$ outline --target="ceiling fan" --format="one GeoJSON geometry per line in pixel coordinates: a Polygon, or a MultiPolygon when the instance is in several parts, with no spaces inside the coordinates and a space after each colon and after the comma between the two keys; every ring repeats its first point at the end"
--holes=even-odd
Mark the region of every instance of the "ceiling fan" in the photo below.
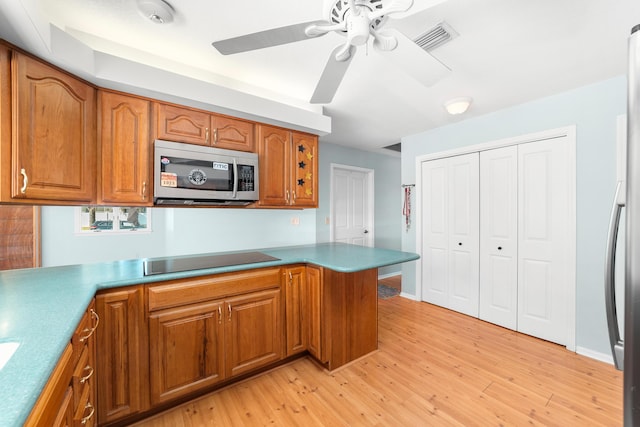
{"type": "Polygon", "coordinates": [[[346,36],[346,41],[332,52],[311,98],[310,102],[316,104],[325,104],[331,102],[356,52],[356,47],[366,44],[371,37],[373,41],[373,51],[383,54],[398,67],[424,85],[429,87],[451,70],[396,29],[382,28],[388,20],[389,15],[408,11],[413,6],[413,0],[331,0],[328,12],[328,19],[301,23],[258,32],[211,43],[221,54],[228,55],[270,47],[322,36],[330,32],[334,32],[346,36]]]}

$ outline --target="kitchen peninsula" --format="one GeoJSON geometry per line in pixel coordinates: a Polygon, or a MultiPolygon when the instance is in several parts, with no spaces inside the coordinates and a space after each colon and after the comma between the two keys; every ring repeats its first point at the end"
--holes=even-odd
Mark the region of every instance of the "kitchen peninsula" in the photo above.
{"type": "MultiPolygon", "coordinates": [[[[96,406],[92,405],[86,416],[97,412],[99,424],[117,422],[204,392],[289,358],[310,354],[326,368],[332,370],[377,349],[377,268],[418,259],[418,254],[335,243],[261,249],[268,261],[145,275],[145,259],[0,272],[0,425],[21,425],[27,420],[50,376],[57,367],[81,321],[92,322],[82,330],[97,330],[97,358],[95,379],[100,383],[96,406]],[[134,307],[118,297],[135,295],[140,336],[130,338],[140,350],[133,365],[140,370],[127,380],[139,381],[141,396],[129,396],[130,402],[116,402],[107,392],[112,384],[99,382],[113,377],[113,372],[99,371],[104,367],[115,369],[108,358],[114,342],[107,336],[114,307],[134,307]],[[204,373],[195,368],[194,381],[184,381],[192,372],[186,369],[180,374],[163,370],[167,361],[181,358],[180,338],[196,335],[205,329],[203,354],[206,359],[204,373]],[[249,324],[260,333],[246,349],[247,337],[239,338],[249,324]],[[271,322],[256,321],[255,308],[271,322]],[[198,319],[192,330],[184,319],[198,319]],[[211,345],[214,338],[223,340],[220,346],[211,345]],[[106,317],[94,322],[92,318],[96,313],[106,317]],[[257,354],[261,346],[271,353],[257,354]],[[217,323],[221,325],[218,332],[210,332],[217,323]]],[[[185,260],[190,257],[171,257],[150,261],[185,260]]],[[[207,254],[214,256],[242,253],[235,253],[207,254]]],[[[136,322],[132,315],[127,322],[136,322]]]]}

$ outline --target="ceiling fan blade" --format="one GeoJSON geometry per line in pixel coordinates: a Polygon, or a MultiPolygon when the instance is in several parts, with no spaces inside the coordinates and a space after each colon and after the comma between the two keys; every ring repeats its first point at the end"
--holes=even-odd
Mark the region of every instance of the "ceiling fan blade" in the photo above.
{"type": "Polygon", "coordinates": [[[394,29],[385,28],[385,30],[378,32],[384,37],[394,36],[397,41],[397,46],[391,50],[383,50],[378,48],[374,42],[374,48],[392,62],[397,67],[426,87],[431,86],[446,76],[451,71],[448,67],[424,50],[403,34],[394,29]]]}
{"type": "Polygon", "coordinates": [[[345,45],[340,45],[331,54],[318,83],[310,101],[313,104],[326,104],[331,102],[348,68],[351,61],[355,54],[356,50],[355,46],[349,46],[349,56],[343,60],[340,61],[336,59],[336,55],[340,53],[345,54],[345,45]]]}
{"type": "Polygon", "coordinates": [[[405,12],[411,8],[415,0],[392,0],[386,4],[384,3],[382,9],[377,9],[369,13],[369,19],[373,20],[382,16],[387,15],[394,13],[405,12]]]}
{"type": "Polygon", "coordinates": [[[226,55],[238,53],[280,45],[298,41],[326,34],[326,32],[307,34],[306,29],[311,26],[331,26],[332,24],[326,21],[311,21],[263,31],[218,41],[212,43],[213,47],[217,49],[221,54],[226,55]]]}

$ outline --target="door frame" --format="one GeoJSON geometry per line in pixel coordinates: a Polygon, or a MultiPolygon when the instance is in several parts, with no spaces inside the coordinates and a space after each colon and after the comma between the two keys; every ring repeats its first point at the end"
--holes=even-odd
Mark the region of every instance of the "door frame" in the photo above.
{"type": "Polygon", "coordinates": [[[334,228],[335,224],[335,208],[334,179],[335,171],[338,170],[354,171],[366,174],[368,193],[367,220],[370,225],[370,228],[367,239],[367,246],[372,247],[375,241],[375,205],[374,197],[375,193],[374,184],[374,170],[371,169],[335,163],[331,163],[330,166],[330,241],[334,242],[335,232],[334,228]]]}
{"type": "MultiPolygon", "coordinates": [[[[421,163],[426,161],[504,147],[557,138],[567,137],[568,151],[568,162],[567,166],[569,181],[569,204],[570,208],[569,217],[568,238],[570,243],[567,258],[569,264],[566,290],[567,300],[567,335],[566,348],[571,351],[576,352],[576,232],[576,125],[563,127],[502,139],[424,155],[416,157],[415,169],[416,173],[416,212],[415,216],[416,228],[416,250],[418,254],[423,254],[422,241],[422,190],[419,186],[422,181],[422,172],[421,163]]],[[[416,273],[416,299],[422,302],[422,272],[421,263],[415,263],[416,273]]]]}

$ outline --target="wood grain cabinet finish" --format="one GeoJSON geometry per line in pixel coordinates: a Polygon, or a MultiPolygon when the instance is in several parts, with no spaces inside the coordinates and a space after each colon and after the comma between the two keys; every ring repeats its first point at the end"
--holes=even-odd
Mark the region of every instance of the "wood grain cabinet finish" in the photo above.
{"type": "Polygon", "coordinates": [[[227,309],[228,319],[225,329],[226,374],[230,377],[251,371],[274,362],[279,361],[282,357],[282,347],[281,342],[283,335],[282,320],[280,305],[280,289],[269,290],[242,295],[225,300],[227,309]]]}
{"type": "Polygon", "coordinates": [[[95,335],[99,325],[99,319],[95,310],[94,302],[92,301],[75,331],[70,342],[66,347],[26,422],[24,426],[92,426],[97,425],[96,414],[96,352],[95,335]]]}
{"type": "Polygon", "coordinates": [[[308,335],[308,317],[310,309],[307,299],[307,294],[306,290],[307,284],[306,266],[294,266],[283,269],[283,288],[285,296],[285,313],[286,335],[286,356],[288,356],[305,351],[307,349],[308,335]]]}
{"type": "Polygon", "coordinates": [[[324,364],[328,361],[323,349],[327,347],[323,343],[324,334],[320,333],[324,330],[321,323],[323,318],[322,314],[323,304],[322,306],[323,294],[323,268],[310,265],[306,267],[305,299],[306,299],[305,309],[306,318],[305,325],[307,329],[308,343],[307,347],[310,354],[324,364]]]}
{"type": "Polygon", "coordinates": [[[2,181],[2,186],[10,185],[10,199],[2,198],[6,202],[16,199],[26,202],[34,201],[43,203],[57,201],[92,203],[96,201],[96,90],[91,86],[59,70],[14,50],[12,54],[12,130],[11,156],[13,161],[9,167],[8,159],[3,156],[2,168],[11,167],[10,181],[2,181]]]}
{"type": "Polygon", "coordinates": [[[98,421],[100,425],[124,418],[142,411],[148,406],[144,397],[147,392],[148,376],[145,375],[147,365],[148,351],[144,349],[148,341],[145,329],[143,286],[139,285],[102,292],[96,296],[96,309],[102,324],[97,336],[98,421]]]}
{"type": "Polygon", "coordinates": [[[255,151],[254,123],[240,119],[214,114],[204,111],[169,104],[155,103],[156,135],[158,139],[202,145],[206,145],[219,148],[251,152],[255,151]]]}
{"type": "Polygon", "coordinates": [[[98,114],[99,132],[98,145],[99,151],[98,174],[98,204],[115,204],[123,206],[152,206],[152,143],[150,135],[150,112],[151,104],[149,100],[123,94],[100,90],[98,94],[98,114]]]}
{"type": "Polygon", "coordinates": [[[193,392],[221,381],[224,377],[223,331],[224,321],[222,311],[223,301],[215,301],[164,310],[151,314],[149,319],[150,341],[150,369],[152,373],[150,380],[151,401],[152,405],[160,404],[193,392]]]}
{"type": "Polygon", "coordinates": [[[318,144],[316,136],[265,125],[259,125],[258,130],[258,149],[260,168],[260,198],[259,205],[273,207],[292,207],[296,208],[311,207],[317,207],[318,203],[317,189],[318,185],[318,144]]]}

